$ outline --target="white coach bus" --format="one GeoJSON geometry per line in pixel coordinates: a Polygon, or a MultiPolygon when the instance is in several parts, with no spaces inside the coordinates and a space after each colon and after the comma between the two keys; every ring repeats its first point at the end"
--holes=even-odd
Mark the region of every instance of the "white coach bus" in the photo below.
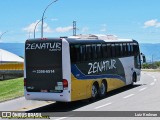
{"type": "Polygon", "coordinates": [[[59,101],[68,102],[86,99],[91,98],[103,97],[109,91],[128,85],[130,85],[140,80],[141,68],[141,60],[139,46],[138,42],[136,40],[128,39],[118,39],[117,37],[104,35],[79,35],[79,36],[59,38],[54,38],[32,39],[26,40],[25,47],[25,53],[24,84],[25,98],[29,100],[40,100],[59,101]]]}

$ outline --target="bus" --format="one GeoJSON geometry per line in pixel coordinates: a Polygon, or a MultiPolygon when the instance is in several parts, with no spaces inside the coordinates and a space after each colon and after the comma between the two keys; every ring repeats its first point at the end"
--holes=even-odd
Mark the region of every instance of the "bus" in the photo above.
{"type": "Polygon", "coordinates": [[[40,100],[53,101],[68,102],[82,100],[91,98],[94,99],[98,97],[105,97],[106,93],[110,91],[127,85],[131,85],[135,82],[140,81],[141,69],[141,56],[138,41],[131,39],[120,39],[114,36],[108,35],[78,35],[70,37],[50,38],[29,39],[25,41],[25,51],[24,74],[24,88],[25,98],[28,100],[40,100]]]}

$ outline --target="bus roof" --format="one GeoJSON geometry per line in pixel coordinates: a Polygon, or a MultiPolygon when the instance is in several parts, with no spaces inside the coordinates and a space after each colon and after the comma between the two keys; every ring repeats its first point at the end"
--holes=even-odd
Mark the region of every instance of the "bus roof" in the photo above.
{"type": "MultiPolygon", "coordinates": [[[[125,42],[123,43],[128,42],[136,42],[137,44],[137,41],[132,39],[123,39],[119,38],[115,35],[111,35],[97,34],[81,34],[79,35],[66,37],[65,35],[65,37],[55,38],[43,38],[29,39],[29,42],[31,39],[31,41],[35,40],[35,41],[39,40],[37,41],[42,40],[57,40],[66,39],[69,43],[74,44],[83,44],[96,43],[94,44],[103,43],[107,43],[105,42],[110,43],[119,43],[123,42],[121,43],[125,42]]],[[[27,39],[26,43],[28,41],[27,39]]]]}
{"type": "Polygon", "coordinates": [[[90,34],[84,35],[80,34],[80,35],[73,36],[69,36],[69,37],[65,39],[70,43],[83,43],[81,44],[86,43],[93,43],[91,42],[96,43],[101,43],[112,42],[110,43],[115,42],[138,42],[132,39],[123,39],[116,37],[118,36],[113,35],[109,35],[95,34],[90,34]]]}
{"type": "Polygon", "coordinates": [[[72,36],[67,37],[72,39],[79,40],[85,40],[83,39],[88,40],[102,40],[106,42],[120,42],[118,41],[123,42],[127,42],[131,41],[132,43],[133,39],[123,39],[119,38],[115,35],[111,35],[99,34],[83,34],[85,35],[81,34],[80,35],[72,36]]]}

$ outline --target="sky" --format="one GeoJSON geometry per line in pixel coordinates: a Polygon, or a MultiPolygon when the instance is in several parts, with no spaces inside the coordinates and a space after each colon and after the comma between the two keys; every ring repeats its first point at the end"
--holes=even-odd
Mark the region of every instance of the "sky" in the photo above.
{"type": "MultiPolygon", "coordinates": [[[[43,32],[44,31],[43,35],[45,38],[50,37],[70,36],[74,33],[72,31],[73,21],[76,21],[77,29],[77,34],[110,34],[118,36],[120,38],[129,38],[134,39],[141,43],[160,43],[160,6],[160,0],[58,0],[48,7],[44,15],[45,19],[44,20],[43,32]]],[[[40,39],[41,35],[41,23],[42,15],[45,9],[48,5],[55,0],[1,0],[0,5],[0,43],[23,43],[30,38],[34,38],[34,29],[36,24],[37,24],[35,37],[40,39]]]]}

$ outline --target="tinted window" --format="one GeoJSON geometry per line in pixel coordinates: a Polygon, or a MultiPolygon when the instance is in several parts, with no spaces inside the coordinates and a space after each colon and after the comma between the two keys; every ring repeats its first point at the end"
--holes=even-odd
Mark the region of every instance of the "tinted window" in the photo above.
{"type": "Polygon", "coordinates": [[[131,43],[130,46],[131,51],[131,55],[133,55],[133,43],[131,43]]]}
{"type": "Polygon", "coordinates": [[[111,44],[107,44],[107,50],[108,58],[111,57],[111,51],[112,53],[111,48],[111,44]]]}
{"type": "Polygon", "coordinates": [[[116,54],[116,57],[119,57],[120,55],[120,44],[115,44],[115,46],[116,52],[115,50],[116,54]]]}
{"type": "Polygon", "coordinates": [[[127,43],[128,52],[128,56],[132,55],[131,54],[131,50],[130,45],[131,44],[127,43]]]}
{"type": "Polygon", "coordinates": [[[126,43],[123,43],[123,56],[127,56],[127,50],[126,43]]]}
{"type": "Polygon", "coordinates": [[[101,44],[97,44],[97,49],[96,50],[97,56],[100,60],[102,57],[102,48],[101,44]]]}
{"type": "Polygon", "coordinates": [[[92,53],[93,59],[97,59],[98,57],[96,52],[97,50],[96,44],[93,44],[92,47],[92,53]]]}
{"type": "Polygon", "coordinates": [[[120,44],[120,55],[122,58],[123,54],[123,46],[124,45],[120,44]]]}
{"type": "Polygon", "coordinates": [[[80,45],[72,45],[71,44],[70,49],[71,63],[79,62],[81,60],[80,57],[80,45]]]}
{"type": "Polygon", "coordinates": [[[104,58],[107,58],[107,45],[106,44],[102,44],[102,54],[104,58]]]}
{"type": "Polygon", "coordinates": [[[133,45],[133,49],[134,55],[137,55],[139,52],[139,48],[137,44],[138,43],[134,43],[133,45]]]}
{"type": "Polygon", "coordinates": [[[90,45],[86,45],[86,59],[87,61],[92,60],[92,46],[90,45]]]}
{"type": "Polygon", "coordinates": [[[81,61],[85,61],[86,60],[86,56],[85,55],[86,49],[85,45],[81,45],[80,48],[80,57],[81,61]]]}
{"type": "Polygon", "coordinates": [[[115,45],[114,44],[110,45],[112,46],[112,57],[115,57],[115,45]]]}

